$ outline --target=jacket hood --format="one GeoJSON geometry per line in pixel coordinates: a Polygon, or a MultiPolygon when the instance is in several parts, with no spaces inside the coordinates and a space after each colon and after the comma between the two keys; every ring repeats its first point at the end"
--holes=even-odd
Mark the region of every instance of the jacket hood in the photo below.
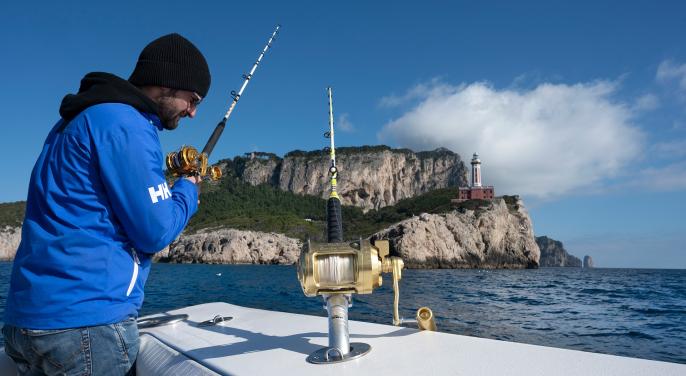
{"type": "Polygon", "coordinates": [[[71,120],[84,110],[93,105],[104,103],[120,103],[130,105],[140,111],[146,113],[158,115],[158,105],[138,88],[129,82],[113,74],[101,72],[93,72],[85,75],[81,81],[79,90],[77,94],[67,94],[63,99],[59,111],[62,118],[67,122],[71,120]]]}

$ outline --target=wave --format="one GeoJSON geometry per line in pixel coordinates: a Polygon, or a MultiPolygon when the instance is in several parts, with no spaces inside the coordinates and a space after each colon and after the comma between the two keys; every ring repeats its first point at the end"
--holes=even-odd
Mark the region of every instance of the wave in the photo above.
{"type": "Polygon", "coordinates": [[[628,308],[632,311],[640,314],[653,316],[658,315],[667,315],[671,314],[686,315],[686,309],[671,309],[649,308],[628,308]]]}
{"type": "Polygon", "coordinates": [[[634,339],[638,339],[657,340],[658,338],[642,332],[638,331],[627,331],[629,332],[615,333],[594,333],[578,334],[578,336],[583,337],[626,337],[634,339]]]}

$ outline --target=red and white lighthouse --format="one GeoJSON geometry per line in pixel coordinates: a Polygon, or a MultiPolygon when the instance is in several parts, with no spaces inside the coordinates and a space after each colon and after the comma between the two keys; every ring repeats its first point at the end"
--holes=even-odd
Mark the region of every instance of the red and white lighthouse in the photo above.
{"type": "Polygon", "coordinates": [[[480,161],[478,153],[474,152],[472,160],[471,163],[472,167],[471,180],[471,187],[480,187],[482,186],[481,179],[481,161],[480,161]]]}
{"type": "Polygon", "coordinates": [[[482,186],[481,163],[478,153],[475,152],[471,161],[471,183],[469,187],[458,187],[458,198],[453,202],[457,202],[474,199],[493,199],[495,194],[493,186],[482,186]]]}

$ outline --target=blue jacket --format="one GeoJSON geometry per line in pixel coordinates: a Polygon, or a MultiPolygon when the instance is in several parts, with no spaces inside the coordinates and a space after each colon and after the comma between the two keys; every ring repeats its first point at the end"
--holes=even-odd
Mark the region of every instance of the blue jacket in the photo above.
{"type": "Polygon", "coordinates": [[[135,317],[143,302],[143,288],[149,272],[152,254],[163,249],[179,235],[197,209],[197,187],[185,179],[178,179],[170,189],[163,174],[163,158],[157,132],[163,128],[156,114],[143,112],[128,103],[101,103],[89,106],[69,121],[59,121],[49,134],[31,175],[21,242],[14,261],[4,321],[18,327],[36,329],[61,329],[114,323],[129,317],[135,317]]]}

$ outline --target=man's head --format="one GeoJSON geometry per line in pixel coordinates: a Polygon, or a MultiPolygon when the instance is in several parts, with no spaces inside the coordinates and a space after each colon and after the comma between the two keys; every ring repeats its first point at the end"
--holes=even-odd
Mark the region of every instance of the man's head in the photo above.
{"type": "Polygon", "coordinates": [[[175,129],[178,125],[180,118],[187,116],[191,117],[195,115],[197,105],[205,96],[209,89],[211,78],[207,63],[201,52],[189,41],[180,35],[175,33],[163,36],[151,42],[142,50],[135,68],[129,79],[132,84],[142,88],[146,94],[158,104],[160,119],[166,129],[175,129]]]}

